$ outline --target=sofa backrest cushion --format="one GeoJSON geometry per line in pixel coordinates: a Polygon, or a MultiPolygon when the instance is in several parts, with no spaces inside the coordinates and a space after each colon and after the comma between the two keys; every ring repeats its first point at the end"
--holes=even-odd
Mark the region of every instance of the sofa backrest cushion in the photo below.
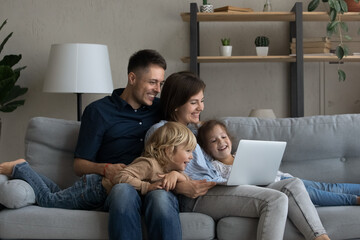
{"type": "Polygon", "coordinates": [[[70,186],[78,178],[75,174],[73,169],[74,153],[77,141],[80,124],[79,122],[67,120],[41,117],[36,117],[31,119],[28,126],[25,138],[25,158],[35,170],[56,182],[62,188],[70,186]]]}
{"type": "Polygon", "coordinates": [[[344,114],[346,115],[322,116],[317,116],[298,118],[265,119],[242,117],[228,117],[222,119],[225,123],[233,137],[234,149],[235,150],[240,139],[269,140],[276,140],[288,142],[281,166],[282,171],[291,173],[295,176],[306,179],[322,181],[360,183],[360,114],[344,114]]]}

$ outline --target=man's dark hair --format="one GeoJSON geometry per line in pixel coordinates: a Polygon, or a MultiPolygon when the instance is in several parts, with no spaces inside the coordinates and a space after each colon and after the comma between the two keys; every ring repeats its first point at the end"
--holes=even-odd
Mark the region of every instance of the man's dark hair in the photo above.
{"type": "Polygon", "coordinates": [[[128,67],[128,74],[131,72],[135,72],[139,70],[144,70],[148,68],[151,64],[157,65],[166,70],[167,67],[165,59],[160,55],[157,51],[148,49],[144,49],[137,52],[132,55],[129,60],[128,67]]]}

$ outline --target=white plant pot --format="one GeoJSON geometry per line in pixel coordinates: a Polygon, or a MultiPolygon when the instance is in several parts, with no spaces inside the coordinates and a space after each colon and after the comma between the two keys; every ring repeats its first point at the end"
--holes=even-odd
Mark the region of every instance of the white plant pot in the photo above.
{"type": "Polygon", "coordinates": [[[220,46],[220,56],[231,56],[232,54],[232,46],[220,46]]]}
{"type": "Polygon", "coordinates": [[[200,7],[200,12],[212,13],[214,12],[214,8],[213,5],[203,5],[201,6],[200,7]]]}
{"type": "Polygon", "coordinates": [[[268,51],[269,47],[256,47],[256,50],[257,56],[266,56],[268,55],[268,51]]]}

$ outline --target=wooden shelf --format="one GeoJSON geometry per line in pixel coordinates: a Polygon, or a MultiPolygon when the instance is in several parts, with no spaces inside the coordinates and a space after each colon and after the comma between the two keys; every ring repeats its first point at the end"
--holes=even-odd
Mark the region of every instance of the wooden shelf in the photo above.
{"type": "MultiPolygon", "coordinates": [[[[276,56],[263,56],[265,57],[257,56],[233,56],[229,57],[217,56],[201,56],[197,57],[197,63],[225,63],[248,62],[296,62],[296,57],[287,55],[278,55],[276,56]]],[[[313,56],[315,55],[308,56],[304,55],[304,62],[338,62],[338,58],[335,56],[313,56]]],[[[349,56],[343,58],[342,62],[360,62],[360,56],[349,56]]],[[[180,60],[185,63],[190,63],[190,57],[184,57],[180,60]]]]}
{"type": "MultiPolygon", "coordinates": [[[[295,12],[250,12],[228,13],[219,12],[211,13],[206,13],[199,12],[197,15],[197,22],[210,22],[219,21],[217,22],[226,21],[289,21],[295,21],[295,12]]],[[[303,21],[329,21],[329,15],[325,12],[303,12],[303,21]]],[[[360,12],[349,12],[340,16],[342,21],[360,21],[360,12]]],[[[190,22],[190,13],[181,13],[182,20],[186,22],[190,22]]]]}

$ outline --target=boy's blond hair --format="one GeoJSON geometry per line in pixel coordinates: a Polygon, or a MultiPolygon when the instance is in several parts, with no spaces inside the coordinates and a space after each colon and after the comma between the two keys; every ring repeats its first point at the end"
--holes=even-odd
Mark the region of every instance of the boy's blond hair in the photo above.
{"type": "Polygon", "coordinates": [[[169,149],[171,153],[175,153],[178,146],[183,145],[185,149],[189,149],[193,151],[197,144],[195,135],[183,124],[175,122],[167,122],[166,124],[156,130],[150,137],[146,143],[144,152],[143,156],[156,159],[162,167],[165,167],[170,160],[169,155],[168,157],[165,150],[169,149]]]}

